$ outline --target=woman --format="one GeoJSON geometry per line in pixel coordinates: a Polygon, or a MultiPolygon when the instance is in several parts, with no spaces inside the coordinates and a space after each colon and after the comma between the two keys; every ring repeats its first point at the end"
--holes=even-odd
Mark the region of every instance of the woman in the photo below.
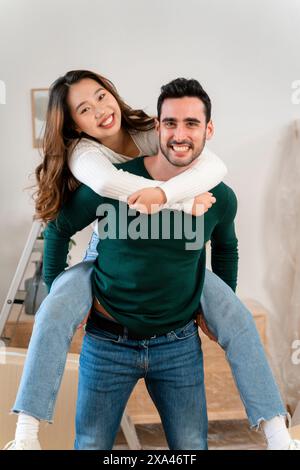
{"type": "MultiPolygon", "coordinates": [[[[191,169],[164,183],[140,179],[135,176],[115,169],[111,163],[146,154],[155,153],[156,147],[153,130],[154,120],[141,111],[134,111],[121,100],[110,82],[103,78],[90,72],[69,72],[51,87],[44,147],[45,161],[37,168],[38,190],[36,207],[37,216],[47,221],[55,218],[62,204],[81,181],[102,195],[126,201],[141,211],[152,212],[151,205],[181,209],[196,215],[196,202],[204,203],[204,212],[215,202],[211,193],[195,198],[198,194],[216,185],[224,175],[224,168],[215,156],[207,155],[191,169]],[[184,204],[174,205],[175,193],[184,204]],[[138,192],[128,198],[133,189],[138,192]]],[[[13,411],[20,413],[15,440],[9,449],[40,449],[37,435],[39,419],[51,420],[70,342],[76,329],[91,307],[92,297],[89,279],[92,267],[92,262],[83,262],[56,278],[49,295],[42,305],[37,315],[21,383],[13,411]],[[45,362],[51,353],[51,358],[45,369],[45,362]]],[[[275,416],[280,420],[280,431],[284,428],[282,415],[286,414],[267,362],[251,315],[234,295],[231,289],[209,271],[206,277],[201,303],[208,326],[225,350],[247,411],[251,426],[258,426],[263,419],[273,429],[275,416]],[[259,371],[247,366],[247,362],[251,363],[252,351],[260,365],[259,371]],[[272,397],[270,403],[265,397],[272,397]]],[[[48,281],[52,281],[56,274],[50,272],[48,281]]],[[[290,439],[286,430],[285,440],[290,446],[290,439]]],[[[94,246],[94,236],[90,248],[94,246]]]]}

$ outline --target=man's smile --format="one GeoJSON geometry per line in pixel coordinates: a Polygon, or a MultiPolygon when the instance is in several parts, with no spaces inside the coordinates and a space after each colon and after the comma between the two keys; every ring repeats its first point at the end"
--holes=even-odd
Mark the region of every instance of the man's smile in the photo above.
{"type": "Polygon", "coordinates": [[[170,148],[176,153],[178,154],[182,154],[188,152],[192,147],[191,145],[186,143],[181,143],[183,144],[170,144],[169,147],[170,148]]]}

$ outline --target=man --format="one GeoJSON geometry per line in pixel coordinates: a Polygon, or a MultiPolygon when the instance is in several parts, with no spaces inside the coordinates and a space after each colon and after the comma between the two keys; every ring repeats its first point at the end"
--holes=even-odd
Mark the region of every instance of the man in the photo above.
{"type": "MultiPolygon", "coordinates": [[[[238,256],[234,222],[237,206],[235,194],[223,183],[212,189],[217,203],[202,217],[188,216],[166,210],[152,216],[138,215],[124,203],[98,196],[90,189],[82,185],[62,210],[56,221],[49,224],[47,232],[57,242],[48,245],[44,264],[52,268],[61,253],[66,253],[69,238],[94,220],[96,212],[99,217],[100,241],[97,248],[100,255],[95,263],[92,281],[95,298],[94,307],[88,321],[81,355],[76,422],[76,449],[111,449],[129,396],[139,378],[144,378],[148,390],[160,414],[170,449],[207,449],[207,419],[201,346],[195,319],[198,312],[205,271],[205,243],[211,239],[213,271],[234,289],[236,285],[238,256]]],[[[200,156],[206,141],[213,135],[213,126],[210,117],[210,99],[196,80],[176,79],[164,87],[158,101],[157,131],[159,135],[160,149],[156,156],[139,158],[118,166],[125,170],[145,177],[166,180],[192,167],[196,159],[200,156]]]]}
{"type": "MultiPolygon", "coordinates": [[[[205,216],[205,226],[199,223],[200,217],[186,216],[166,210],[152,216],[140,215],[130,210],[126,204],[98,196],[85,186],[81,186],[65,206],[56,222],[48,226],[48,230],[58,230],[64,240],[93,221],[97,210],[99,214],[104,203],[106,212],[99,219],[99,234],[106,225],[108,237],[102,236],[98,248],[100,255],[95,265],[93,280],[93,291],[98,301],[88,321],[81,358],[76,423],[76,449],[111,449],[127,400],[138,379],[144,377],[148,390],[160,413],[170,449],[207,449],[207,421],[201,346],[195,319],[198,311],[205,270],[205,241],[212,240],[212,255],[216,260],[220,252],[224,252],[223,262],[215,263],[215,272],[235,288],[237,273],[237,240],[234,229],[234,220],[237,204],[233,191],[222,182],[213,191],[217,201],[205,216]],[[148,222],[146,238],[132,239],[133,223],[138,220],[140,224],[148,222]],[[125,208],[128,212],[126,237],[122,238],[119,233],[124,230],[119,215],[125,208]],[[107,221],[108,203],[116,212],[113,229],[107,221]],[[178,214],[191,228],[182,227],[182,237],[178,238],[178,214]],[[167,216],[169,221],[169,237],[163,237],[163,223],[167,216]],[[155,219],[159,226],[156,236],[151,238],[155,219]]],[[[206,142],[213,134],[209,99],[197,81],[180,79],[172,83],[172,87],[190,86],[192,96],[160,100],[157,127],[161,148],[156,156],[140,158],[119,166],[130,172],[152,178],[167,180],[191,167],[200,155],[206,142]]],[[[46,266],[52,254],[46,254],[46,266]]]]}

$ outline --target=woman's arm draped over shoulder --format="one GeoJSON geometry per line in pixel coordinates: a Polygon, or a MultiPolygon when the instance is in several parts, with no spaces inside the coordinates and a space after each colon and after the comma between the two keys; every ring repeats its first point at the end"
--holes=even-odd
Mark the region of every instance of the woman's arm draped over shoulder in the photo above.
{"type": "Polygon", "coordinates": [[[96,193],[103,196],[124,201],[134,192],[147,187],[161,187],[165,193],[167,198],[167,205],[162,207],[167,207],[171,209],[184,210],[190,213],[194,197],[207,191],[218,184],[223,178],[227,172],[225,165],[215,154],[205,148],[201,155],[196,161],[194,166],[177,176],[165,182],[144,178],[116,168],[113,164],[128,161],[128,157],[117,154],[99,143],[84,139],[77,144],[69,158],[69,167],[74,176],[80,181],[91,188],[96,193]],[[184,204],[175,204],[184,202],[184,204]]]}

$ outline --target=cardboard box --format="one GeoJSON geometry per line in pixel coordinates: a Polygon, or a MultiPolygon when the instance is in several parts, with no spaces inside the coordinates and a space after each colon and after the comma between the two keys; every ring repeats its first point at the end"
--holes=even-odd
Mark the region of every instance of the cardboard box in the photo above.
{"type": "Polygon", "coordinates": [[[292,438],[295,439],[299,440],[300,442],[300,425],[296,425],[298,426],[292,426],[290,429],[290,433],[292,438]]]}
{"type": "MultiPolygon", "coordinates": [[[[79,356],[76,354],[68,354],[67,364],[57,402],[54,419],[54,424],[41,423],[40,441],[43,449],[47,450],[58,449],[73,449],[74,441],[74,426],[77,392],[78,361],[79,356]]],[[[10,410],[13,405],[21,376],[27,351],[24,349],[8,348],[0,350],[0,450],[8,442],[14,438],[17,416],[14,414],[10,414],[10,410]]]]}

